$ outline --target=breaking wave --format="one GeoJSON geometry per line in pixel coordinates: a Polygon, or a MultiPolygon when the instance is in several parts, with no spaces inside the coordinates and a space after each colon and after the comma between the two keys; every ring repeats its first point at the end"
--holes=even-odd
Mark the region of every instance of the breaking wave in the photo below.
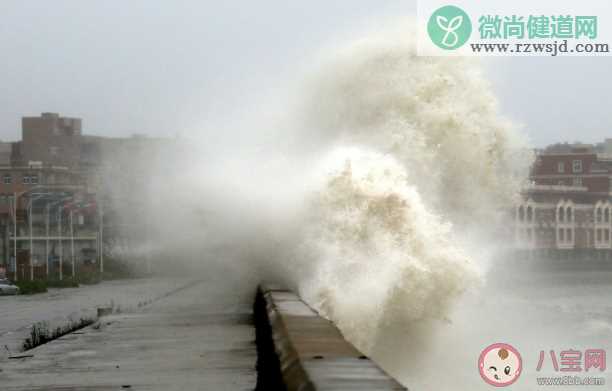
{"type": "Polygon", "coordinates": [[[293,255],[291,276],[301,295],[322,314],[335,322],[347,337],[368,353],[373,351],[380,335],[395,324],[409,329],[412,323],[427,319],[444,319],[454,300],[466,289],[478,283],[481,278],[485,251],[472,251],[496,230],[518,192],[530,162],[525,142],[509,123],[498,116],[495,99],[477,64],[466,59],[417,57],[409,33],[382,33],[354,44],[323,63],[317,76],[310,81],[303,110],[304,122],[322,138],[328,137],[333,148],[316,169],[320,182],[319,190],[310,195],[299,243],[293,255]]]}

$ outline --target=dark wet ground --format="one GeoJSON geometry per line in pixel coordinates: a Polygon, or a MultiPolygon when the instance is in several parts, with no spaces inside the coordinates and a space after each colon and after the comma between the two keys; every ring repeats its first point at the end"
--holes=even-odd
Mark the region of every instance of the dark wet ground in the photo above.
{"type": "Polygon", "coordinates": [[[256,382],[255,364],[256,354],[252,321],[252,296],[223,294],[213,284],[201,283],[160,300],[140,311],[101,318],[100,327],[89,327],[29,351],[32,357],[11,360],[1,367],[0,378],[2,389],[8,391],[21,390],[157,390],[253,390],[256,382]]]}

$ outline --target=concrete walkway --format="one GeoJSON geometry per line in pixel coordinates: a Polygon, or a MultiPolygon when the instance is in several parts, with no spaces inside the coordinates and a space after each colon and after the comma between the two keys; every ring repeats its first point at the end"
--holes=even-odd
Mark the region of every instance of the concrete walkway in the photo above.
{"type": "Polygon", "coordinates": [[[83,285],[78,288],[50,288],[48,293],[29,295],[7,296],[0,296],[0,364],[11,353],[19,352],[25,339],[30,336],[30,327],[37,322],[46,322],[51,329],[67,325],[73,321],[78,321],[82,318],[92,319],[96,317],[96,308],[113,304],[115,308],[121,308],[123,311],[138,308],[138,303],[152,301],[188,284],[192,281],[182,278],[145,278],[137,279],[106,281],[96,285],[83,285]]]}
{"type": "Polygon", "coordinates": [[[254,390],[256,381],[255,364],[256,360],[255,335],[252,323],[252,295],[234,296],[219,293],[211,284],[201,283],[162,299],[138,312],[104,317],[98,326],[89,327],[24,353],[33,356],[10,360],[1,364],[0,383],[2,390],[63,390],[238,390],[254,390]]]}

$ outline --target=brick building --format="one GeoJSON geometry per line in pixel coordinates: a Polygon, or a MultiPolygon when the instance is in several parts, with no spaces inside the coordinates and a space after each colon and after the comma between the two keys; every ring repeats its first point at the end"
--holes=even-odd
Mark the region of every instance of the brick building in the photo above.
{"type": "Polygon", "coordinates": [[[78,118],[63,117],[55,113],[42,113],[39,117],[22,117],[22,140],[13,143],[0,142],[0,274],[6,272],[12,278],[37,278],[41,273],[56,277],[61,269],[66,276],[88,264],[94,268],[102,267],[102,247],[107,255],[116,248],[132,250],[126,257],[133,263],[133,249],[141,248],[149,239],[144,237],[148,231],[141,223],[146,220],[146,202],[151,198],[148,185],[151,172],[161,173],[173,145],[172,140],[142,136],[126,138],[109,138],[82,134],[82,121],[78,118]]]}
{"type": "Polygon", "coordinates": [[[22,117],[22,139],[16,142],[0,144],[0,268],[13,278],[19,279],[50,276],[70,275],[73,269],[95,260],[98,247],[98,219],[91,206],[96,204],[88,178],[80,168],[82,138],[81,119],[62,117],[54,113],[44,113],[38,117],[22,117]]]}
{"type": "Polygon", "coordinates": [[[22,141],[15,143],[12,158],[14,166],[27,166],[34,162],[40,162],[46,165],[74,168],[78,163],[80,156],[82,121],[78,118],[61,117],[56,113],[43,113],[38,117],[22,117],[22,141]]]}
{"type": "MultiPolygon", "coordinates": [[[[597,146],[582,145],[576,146],[561,146],[557,145],[538,152],[530,177],[530,184],[524,188],[522,202],[514,209],[516,244],[519,248],[555,256],[562,254],[583,257],[611,258],[612,249],[612,159],[597,146]]],[[[611,140],[606,140],[605,146],[611,140]]]]}

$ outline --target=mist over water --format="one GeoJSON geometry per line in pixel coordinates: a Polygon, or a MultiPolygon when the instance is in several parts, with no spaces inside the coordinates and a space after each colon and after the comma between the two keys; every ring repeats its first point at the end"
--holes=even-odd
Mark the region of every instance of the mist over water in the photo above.
{"type": "MultiPolygon", "coordinates": [[[[519,278],[530,273],[498,262],[500,250],[513,239],[508,215],[533,160],[524,137],[497,112],[496,100],[477,62],[465,59],[417,57],[409,28],[375,33],[320,55],[300,83],[289,86],[283,97],[257,107],[274,115],[252,112],[240,119],[227,119],[238,128],[210,147],[209,140],[195,140],[163,162],[168,174],[149,183],[146,190],[151,195],[151,212],[149,246],[156,254],[158,270],[173,271],[180,269],[227,287],[228,294],[243,292],[248,295],[261,280],[279,281],[295,289],[313,308],[336,323],[346,337],[407,385],[416,389],[463,389],[488,388],[479,377],[475,363],[481,348],[498,341],[519,343],[519,350],[538,340],[536,333],[525,333],[526,325],[551,318],[548,306],[542,318],[520,292],[530,292],[534,285],[519,278]],[[247,131],[261,138],[242,140],[247,131]]],[[[598,333],[606,333],[607,319],[587,325],[598,333]]]]}

